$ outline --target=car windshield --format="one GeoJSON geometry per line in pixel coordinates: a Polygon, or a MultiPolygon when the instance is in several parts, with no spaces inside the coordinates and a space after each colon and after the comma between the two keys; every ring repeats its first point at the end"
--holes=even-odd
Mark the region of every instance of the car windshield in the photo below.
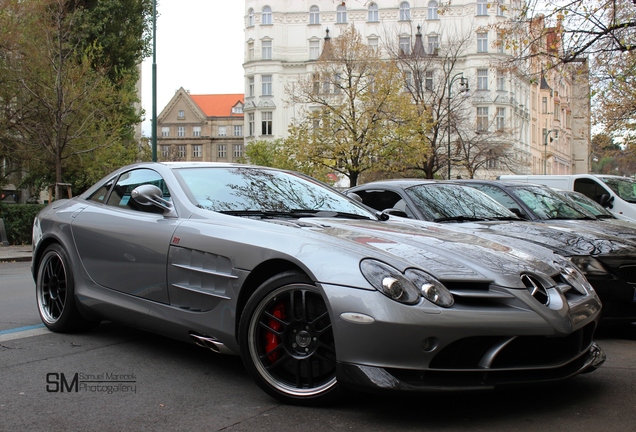
{"type": "Polygon", "coordinates": [[[268,216],[345,216],[356,218],[376,219],[375,215],[359,204],[312,179],[295,173],[261,168],[241,167],[196,167],[174,169],[188,191],[194,203],[201,208],[214,211],[238,215],[259,217],[268,216]]]}
{"type": "Polygon", "coordinates": [[[523,186],[512,188],[513,193],[533,211],[537,217],[544,220],[557,219],[594,219],[591,215],[586,213],[578,208],[578,206],[548,187],[528,185],[530,186],[523,186]]]}
{"type": "Polygon", "coordinates": [[[632,203],[636,203],[636,181],[630,178],[600,177],[605,183],[610,188],[622,199],[628,202],[632,203]]]}
{"type": "Polygon", "coordinates": [[[588,212],[593,216],[597,218],[614,218],[613,214],[605,208],[593,200],[582,194],[578,192],[572,191],[559,191],[557,192],[568,198],[588,212]]]}
{"type": "Polygon", "coordinates": [[[484,193],[466,186],[451,184],[432,183],[432,184],[419,185],[408,188],[406,192],[413,201],[429,220],[438,221],[461,221],[497,219],[518,219],[513,213],[484,193]]]}

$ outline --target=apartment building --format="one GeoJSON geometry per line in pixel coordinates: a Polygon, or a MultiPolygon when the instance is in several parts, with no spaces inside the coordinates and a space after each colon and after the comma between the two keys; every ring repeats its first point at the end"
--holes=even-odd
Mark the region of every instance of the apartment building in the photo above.
{"type": "Polygon", "coordinates": [[[244,155],[244,135],[243,94],[207,94],[193,95],[181,87],[158,116],[157,121],[157,158],[161,161],[192,161],[235,162],[244,155]]]}
{"type": "MultiPolygon", "coordinates": [[[[478,177],[493,177],[506,173],[533,173],[545,164],[549,172],[567,170],[574,172],[583,165],[573,163],[573,157],[580,159],[590,136],[578,134],[576,139],[581,151],[573,156],[573,129],[583,130],[574,123],[586,117],[585,109],[572,116],[572,98],[575,93],[580,97],[590,90],[582,75],[577,75],[578,81],[547,74],[541,80],[533,79],[533,68],[541,65],[510,66],[514,53],[503,41],[497,29],[499,24],[508,22],[523,2],[519,0],[454,0],[450,5],[432,0],[377,0],[368,2],[321,0],[245,0],[245,144],[253,140],[285,138],[288,127],[300,111],[299,107],[289,103],[289,91],[300,78],[311,74],[328,38],[337,37],[348,25],[353,25],[368,43],[386,57],[397,51],[404,55],[414,54],[416,40],[420,40],[433,66],[427,72],[426,86],[444,90],[443,97],[454,98],[463,97],[471,118],[461,126],[505,145],[510,159],[505,165],[493,160],[479,170],[478,177]],[[545,88],[541,88],[543,81],[553,90],[550,109],[554,110],[554,91],[558,91],[557,103],[561,110],[570,113],[569,122],[550,123],[544,127],[546,113],[541,112],[545,88]],[[543,129],[560,139],[547,152],[540,153],[543,129]],[[469,86],[471,92],[460,96],[459,77],[469,86]],[[566,93],[570,102],[564,106],[560,101],[566,93]]],[[[453,167],[453,175],[465,175],[461,167],[453,167]]],[[[448,128],[452,142],[458,140],[448,128]]]]}

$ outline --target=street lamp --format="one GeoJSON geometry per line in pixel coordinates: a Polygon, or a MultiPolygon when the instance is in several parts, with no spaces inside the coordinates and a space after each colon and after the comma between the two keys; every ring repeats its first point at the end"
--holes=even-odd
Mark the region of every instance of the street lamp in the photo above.
{"type": "Polygon", "coordinates": [[[157,76],[156,53],[156,0],[152,0],[152,5],[153,9],[152,13],[153,31],[152,40],[153,38],[153,52],[152,75],[152,102],[151,139],[152,159],[153,163],[157,161],[157,76]]]}
{"type": "Polygon", "coordinates": [[[544,173],[542,174],[546,175],[547,173],[547,155],[548,139],[549,135],[553,132],[557,132],[559,130],[557,129],[550,129],[552,130],[547,130],[544,134],[544,173]]]}
{"type": "Polygon", "coordinates": [[[454,75],[450,80],[448,84],[448,119],[447,126],[448,144],[447,148],[448,164],[448,179],[451,180],[451,124],[450,126],[451,110],[452,86],[459,78],[460,88],[460,93],[467,93],[469,90],[469,86],[468,81],[463,75],[463,71],[454,75]]]}

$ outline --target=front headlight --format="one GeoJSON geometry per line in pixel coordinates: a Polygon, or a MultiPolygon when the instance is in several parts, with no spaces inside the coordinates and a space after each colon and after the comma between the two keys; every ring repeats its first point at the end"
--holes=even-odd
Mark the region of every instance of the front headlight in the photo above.
{"type": "Polygon", "coordinates": [[[452,294],[446,288],[442,283],[432,276],[422,271],[414,269],[409,269],[403,274],[398,270],[377,260],[367,259],[360,262],[360,268],[363,275],[372,286],[385,295],[390,298],[401,303],[408,304],[416,304],[422,296],[436,305],[444,307],[448,307],[452,306],[454,302],[452,294]]]}
{"type": "Polygon", "coordinates": [[[570,261],[578,267],[583,274],[587,277],[605,277],[609,275],[609,272],[605,268],[602,263],[595,258],[590,256],[573,256],[575,257],[570,257],[570,261]]]}
{"type": "Polygon", "coordinates": [[[561,270],[561,274],[565,281],[582,294],[591,293],[595,292],[593,288],[581,271],[576,267],[566,262],[560,263],[561,270]]]}

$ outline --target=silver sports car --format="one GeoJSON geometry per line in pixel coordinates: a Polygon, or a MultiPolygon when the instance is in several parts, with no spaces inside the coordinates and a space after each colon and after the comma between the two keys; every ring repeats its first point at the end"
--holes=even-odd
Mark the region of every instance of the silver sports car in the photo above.
{"type": "Polygon", "coordinates": [[[200,345],[217,352],[240,355],[248,372],[265,392],[289,404],[322,404],[333,400],[345,389],[418,391],[422,390],[491,388],[497,385],[555,381],[598,368],[606,356],[592,340],[602,304],[578,268],[539,245],[533,253],[440,226],[381,215],[310,178],[295,173],[260,167],[203,163],[142,163],[119,169],[80,196],[52,203],[35,218],[33,235],[34,253],[32,264],[39,314],[51,331],[66,332],[88,329],[107,319],[200,345]]]}

